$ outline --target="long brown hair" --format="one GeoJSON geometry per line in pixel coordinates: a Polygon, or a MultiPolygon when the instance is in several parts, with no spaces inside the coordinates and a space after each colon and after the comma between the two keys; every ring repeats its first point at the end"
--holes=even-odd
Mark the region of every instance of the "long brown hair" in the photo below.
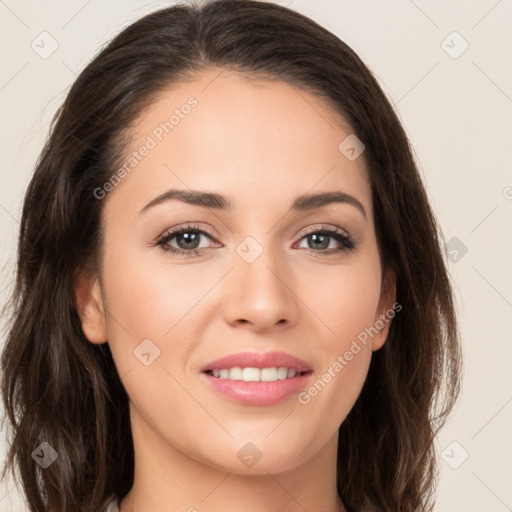
{"type": "Polygon", "coordinates": [[[403,308],[393,321],[385,345],[373,355],[367,379],[355,405],[339,429],[337,492],[350,512],[357,512],[367,501],[388,512],[432,510],[437,473],[434,439],[459,394],[461,367],[460,343],[455,309],[440,230],[430,205],[407,138],[394,110],[372,74],[355,52],[336,36],[303,15],[276,4],[246,0],[217,0],[201,5],[180,4],[151,13],[129,26],[107,44],[79,75],[52,121],[49,137],[40,156],[24,200],[19,237],[16,282],[8,307],[8,334],[2,356],[2,398],[12,432],[3,478],[9,469],[21,482],[31,511],[68,512],[101,511],[112,494],[121,500],[133,485],[134,458],[127,396],[114,365],[108,344],[92,344],[84,336],[74,300],[74,281],[85,265],[95,268],[101,245],[101,213],[104,202],[95,198],[94,191],[108,181],[120,164],[129,139],[130,126],[157,93],[179,82],[191,80],[203,69],[228,69],[267,79],[284,81],[322,97],[343,116],[366,148],[363,156],[370,175],[377,239],[384,267],[397,271],[397,301],[403,308]],[[43,470],[31,455],[45,441],[59,454],[55,461],[43,470]]]}

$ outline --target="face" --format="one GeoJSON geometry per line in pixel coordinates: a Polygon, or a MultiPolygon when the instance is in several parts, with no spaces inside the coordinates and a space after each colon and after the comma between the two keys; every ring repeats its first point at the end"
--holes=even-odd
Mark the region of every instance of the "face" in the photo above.
{"type": "Polygon", "coordinates": [[[151,439],[161,452],[176,453],[233,473],[283,472],[314,458],[326,445],[335,449],[338,429],[356,401],[366,378],[372,354],[385,342],[390,322],[382,320],[394,301],[394,277],[382,272],[374,227],[370,183],[362,156],[350,159],[338,147],[351,133],[350,127],[321,99],[282,82],[250,81],[233,72],[205,71],[193,81],[165,91],[141,116],[133,126],[131,148],[118,181],[95,193],[104,203],[101,273],[76,287],[85,334],[92,343],[109,342],[116,366],[129,396],[134,435],[151,439]],[[295,201],[299,196],[331,193],[335,201],[295,201]],[[261,463],[253,466],[244,462],[244,454],[261,454],[261,463]],[[185,199],[165,194],[171,190],[198,193],[185,199]],[[242,358],[218,363],[211,362],[234,354],[242,358]],[[223,197],[205,198],[203,192],[223,197]],[[285,356],[272,358],[275,351],[285,356]]]}

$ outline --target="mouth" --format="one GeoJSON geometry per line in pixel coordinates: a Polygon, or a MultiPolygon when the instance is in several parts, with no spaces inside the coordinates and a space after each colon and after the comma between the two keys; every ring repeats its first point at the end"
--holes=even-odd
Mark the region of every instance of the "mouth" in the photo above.
{"type": "Polygon", "coordinates": [[[244,405],[253,405],[258,406],[273,405],[291,398],[302,390],[308,383],[313,373],[312,367],[304,361],[288,354],[281,352],[275,352],[262,354],[245,352],[218,359],[203,367],[201,371],[201,377],[211,390],[229,401],[244,405]]]}

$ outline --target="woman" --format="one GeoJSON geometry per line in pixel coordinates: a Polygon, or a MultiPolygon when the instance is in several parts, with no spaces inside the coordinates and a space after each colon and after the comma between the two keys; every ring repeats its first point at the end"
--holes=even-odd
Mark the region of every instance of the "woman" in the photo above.
{"type": "Polygon", "coordinates": [[[14,433],[4,471],[18,469],[30,511],[210,511],[227,510],[394,511],[432,510],[436,476],[435,439],[459,392],[460,352],[456,315],[439,230],[402,126],[371,72],[345,43],[310,19],[282,6],[246,0],[217,0],[200,6],[178,5],[152,13],[125,29],[93,59],[74,83],[56,117],[26,195],[20,229],[18,270],[8,335],[2,358],[4,404],[14,433]]]}

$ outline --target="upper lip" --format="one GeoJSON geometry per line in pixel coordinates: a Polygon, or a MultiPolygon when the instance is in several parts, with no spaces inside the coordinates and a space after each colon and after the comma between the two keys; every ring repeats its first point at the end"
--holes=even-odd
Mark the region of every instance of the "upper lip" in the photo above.
{"type": "Polygon", "coordinates": [[[312,370],[311,366],[306,362],[296,357],[284,352],[269,352],[265,353],[243,352],[226,356],[215,360],[205,365],[200,371],[204,372],[217,369],[229,369],[233,367],[245,367],[260,368],[283,367],[292,368],[299,372],[307,372],[312,370]]]}

